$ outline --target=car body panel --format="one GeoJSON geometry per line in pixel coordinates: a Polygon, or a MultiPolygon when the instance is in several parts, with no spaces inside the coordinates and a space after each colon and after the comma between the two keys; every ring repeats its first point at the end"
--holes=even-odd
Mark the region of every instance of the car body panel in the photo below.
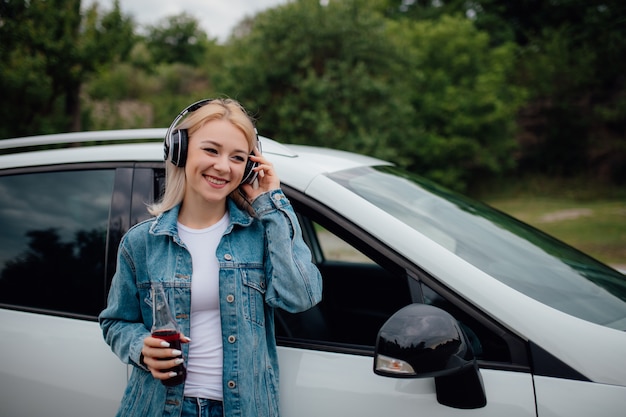
{"type": "Polygon", "coordinates": [[[5,341],[2,345],[1,355],[3,359],[0,371],[0,414],[13,417],[45,415],[51,417],[61,417],[87,415],[97,417],[111,416],[115,414],[128,377],[128,367],[117,358],[103,341],[102,332],[97,322],[0,309],[0,331],[5,341]],[[15,404],[15,399],[20,399],[18,407],[4,408],[7,404],[15,404]],[[13,351],[11,345],[20,347],[20,351],[13,351]],[[60,408],[59,399],[63,402],[60,408]]]}
{"type": "MultiPolygon", "coordinates": [[[[577,416],[611,417],[622,416],[626,413],[626,387],[620,386],[614,386],[581,381],[566,380],[559,378],[536,376],[535,381],[538,415],[540,417],[577,416]]],[[[624,366],[623,362],[615,366],[624,366]]]]}
{"type": "Polygon", "coordinates": [[[368,415],[375,416],[412,417],[416,415],[445,416],[479,415],[483,417],[526,417],[535,416],[533,384],[531,375],[524,373],[480,370],[488,397],[487,406],[476,410],[460,410],[437,403],[434,378],[419,379],[391,378],[375,375],[372,371],[372,357],[281,347],[279,351],[281,387],[281,409],[285,415],[302,417],[368,415]]]}

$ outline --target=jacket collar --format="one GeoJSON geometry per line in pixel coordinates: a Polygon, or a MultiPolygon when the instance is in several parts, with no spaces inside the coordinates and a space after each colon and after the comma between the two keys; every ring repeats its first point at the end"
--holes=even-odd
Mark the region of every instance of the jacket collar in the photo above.
{"type": "MultiPolygon", "coordinates": [[[[158,215],[154,221],[150,228],[150,233],[156,235],[164,235],[177,236],[178,232],[177,221],[180,208],[180,204],[171,209],[158,215]]],[[[230,219],[230,223],[227,231],[230,231],[235,224],[245,227],[251,224],[254,218],[247,212],[238,207],[232,199],[228,198],[227,202],[230,219]]]]}

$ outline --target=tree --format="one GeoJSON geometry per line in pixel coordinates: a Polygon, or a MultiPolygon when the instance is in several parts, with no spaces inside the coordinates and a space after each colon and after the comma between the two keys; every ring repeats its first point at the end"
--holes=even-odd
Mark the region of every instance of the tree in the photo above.
{"type": "Polygon", "coordinates": [[[163,18],[158,25],[149,27],[146,34],[139,37],[125,61],[102,67],[94,76],[89,79],[83,96],[89,110],[86,125],[91,129],[135,128],[142,127],[168,126],[173,116],[193,100],[214,96],[212,76],[221,70],[224,59],[224,48],[214,39],[208,39],[207,35],[201,30],[196,19],[185,14],[163,18]]]}
{"type": "Polygon", "coordinates": [[[494,49],[488,35],[479,31],[467,19],[453,18],[421,22],[390,20],[377,11],[377,1],[351,0],[331,2],[325,7],[315,0],[300,0],[257,15],[248,30],[226,45],[232,51],[226,63],[224,79],[215,83],[231,96],[241,97],[247,107],[258,110],[260,132],[275,137],[281,141],[325,146],[354,151],[387,159],[457,189],[464,189],[468,183],[487,173],[500,173],[512,166],[514,142],[514,118],[521,92],[507,84],[513,68],[514,47],[511,43],[494,49]]]}
{"type": "Polygon", "coordinates": [[[121,14],[118,1],[114,2],[114,10],[102,16],[96,3],[81,15],[81,0],[55,0],[51,1],[35,0],[7,0],[1,3],[0,34],[4,45],[0,53],[0,88],[3,92],[3,99],[0,105],[0,137],[56,132],[80,129],[80,93],[83,80],[99,66],[109,63],[117,57],[122,58],[129,52],[133,41],[133,22],[121,14]]]}
{"type": "Polygon", "coordinates": [[[492,46],[489,35],[478,30],[465,18],[443,16],[436,20],[399,22],[395,31],[398,41],[403,43],[410,65],[405,74],[407,85],[411,92],[411,104],[415,114],[414,126],[418,131],[419,146],[414,147],[414,155],[409,168],[426,171],[429,177],[441,183],[460,189],[485,177],[505,173],[514,166],[515,138],[515,117],[524,97],[524,90],[516,87],[510,83],[514,68],[515,45],[509,43],[496,47],[492,46]]]}
{"type": "Polygon", "coordinates": [[[249,25],[249,33],[240,33],[225,45],[229,52],[224,71],[215,81],[217,91],[241,100],[250,109],[259,115],[258,126],[261,133],[285,142],[320,145],[401,160],[396,143],[409,136],[411,112],[407,95],[402,92],[402,53],[396,49],[387,35],[385,18],[361,0],[331,2],[325,7],[315,0],[301,0],[272,9],[257,15],[249,25]]]}
{"type": "Polygon", "coordinates": [[[489,32],[493,46],[513,41],[521,48],[517,60],[517,83],[529,90],[529,100],[520,113],[520,166],[524,169],[559,175],[589,174],[616,182],[626,181],[626,83],[624,75],[626,71],[626,33],[623,29],[626,18],[626,3],[621,0],[561,0],[557,1],[527,0],[508,1],[504,0],[450,0],[428,1],[382,0],[387,15],[394,19],[420,21],[439,18],[444,15],[466,16],[478,29],[489,32]]]}
{"type": "MultiPolygon", "coordinates": [[[[209,41],[206,33],[200,29],[198,20],[185,13],[165,18],[157,25],[153,26],[149,26],[147,30],[146,43],[155,63],[185,64],[196,66],[200,64],[208,47],[209,41]]],[[[210,42],[215,43],[217,41],[213,40],[210,42]]]]}
{"type": "Polygon", "coordinates": [[[529,127],[527,136],[531,139],[523,142],[523,167],[555,175],[590,175],[603,180],[618,183],[626,182],[626,82],[626,34],[622,29],[626,20],[626,3],[619,1],[570,1],[561,2],[560,7],[543,7],[527,31],[527,45],[524,49],[519,68],[520,82],[527,84],[531,93],[531,99],[520,120],[529,127]]]}

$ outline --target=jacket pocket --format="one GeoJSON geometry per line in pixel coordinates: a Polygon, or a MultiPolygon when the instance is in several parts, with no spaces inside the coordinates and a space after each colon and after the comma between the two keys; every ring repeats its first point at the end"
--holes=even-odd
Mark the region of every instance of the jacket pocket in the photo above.
{"type": "Polygon", "coordinates": [[[243,279],[243,297],[244,301],[247,305],[244,308],[244,317],[253,323],[264,326],[265,322],[265,298],[266,286],[264,274],[260,270],[250,269],[245,269],[242,271],[243,279]]]}

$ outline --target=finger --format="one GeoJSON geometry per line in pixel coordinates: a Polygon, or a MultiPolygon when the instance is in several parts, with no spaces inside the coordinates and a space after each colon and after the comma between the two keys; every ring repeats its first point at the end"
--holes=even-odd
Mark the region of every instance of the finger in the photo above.
{"type": "Polygon", "coordinates": [[[146,346],[152,348],[167,348],[171,345],[169,343],[161,339],[150,336],[144,339],[144,346],[146,346]]]}
{"type": "Polygon", "coordinates": [[[164,372],[164,371],[172,368],[180,364],[184,361],[182,357],[173,357],[162,359],[155,358],[151,357],[144,357],[144,362],[148,369],[153,370],[160,372],[164,372]]]}
{"type": "Polygon", "coordinates": [[[161,360],[175,358],[182,355],[181,351],[177,349],[173,349],[168,347],[152,347],[144,345],[141,351],[144,357],[144,362],[148,365],[148,361],[157,360],[161,360]]]}
{"type": "Polygon", "coordinates": [[[264,156],[260,154],[254,153],[256,154],[250,154],[249,157],[251,159],[254,161],[259,163],[263,163],[265,160],[264,156]]]}
{"type": "Polygon", "coordinates": [[[178,372],[170,370],[172,369],[172,368],[181,363],[182,362],[180,362],[175,365],[173,365],[163,369],[159,369],[151,368],[150,371],[153,377],[160,380],[165,380],[176,376],[178,372]]]}
{"type": "Polygon", "coordinates": [[[181,351],[176,349],[162,348],[150,348],[145,351],[143,355],[158,360],[162,360],[166,359],[175,358],[182,355],[181,351]]]}
{"type": "Polygon", "coordinates": [[[151,373],[154,378],[160,380],[164,380],[169,379],[176,376],[178,374],[174,371],[162,372],[154,370],[151,370],[151,373]]]}

